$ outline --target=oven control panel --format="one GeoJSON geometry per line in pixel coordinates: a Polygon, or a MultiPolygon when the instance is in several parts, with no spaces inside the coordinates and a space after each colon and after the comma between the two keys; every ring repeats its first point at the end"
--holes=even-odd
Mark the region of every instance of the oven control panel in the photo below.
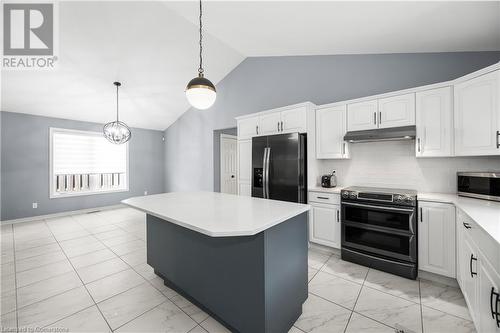
{"type": "Polygon", "coordinates": [[[416,195],[412,194],[389,193],[379,192],[361,191],[353,190],[348,188],[341,190],[341,198],[344,200],[376,202],[381,203],[385,203],[406,206],[416,206],[416,195]]]}

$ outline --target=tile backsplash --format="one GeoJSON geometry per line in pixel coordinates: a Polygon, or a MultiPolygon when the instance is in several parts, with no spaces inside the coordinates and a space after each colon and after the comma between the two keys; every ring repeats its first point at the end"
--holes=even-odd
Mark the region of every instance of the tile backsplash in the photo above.
{"type": "Polygon", "coordinates": [[[393,141],[391,142],[378,142],[350,144],[351,160],[318,160],[317,168],[320,175],[329,173],[335,168],[339,185],[356,186],[354,185],[413,189],[424,192],[439,192],[452,193],[456,192],[456,171],[500,171],[500,156],[476,157],[423,158],[415,158],[415,141],[393,141]]]}

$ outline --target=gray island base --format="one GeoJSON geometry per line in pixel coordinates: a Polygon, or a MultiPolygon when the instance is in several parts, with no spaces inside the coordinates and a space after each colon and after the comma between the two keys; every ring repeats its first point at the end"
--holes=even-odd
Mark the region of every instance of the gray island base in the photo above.
{"type": "Polygon", "coordinates": [[[252,333],[286,333],[302,313],[302,305],[308,296],[307,271],[307,211],[253,235],[240,236],[211,237],[149,214],[147,216],[147,262],[164,281],[166,286],[170,287],[209,314],[233,332],[252,333]]]}

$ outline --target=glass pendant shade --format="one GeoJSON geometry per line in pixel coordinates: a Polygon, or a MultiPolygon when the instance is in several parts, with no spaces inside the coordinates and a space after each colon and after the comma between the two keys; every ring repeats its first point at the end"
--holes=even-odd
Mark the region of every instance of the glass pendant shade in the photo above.
{"type": "Polygon", "coordinates": [[[129,127],[123,122],[119,121],[119,103],[118,105],[119,100],[118,91],[121,84],[120,82],[115,82],[113,83],[116,87],[116,120],[108,123],[104,125],[103,130],[103,134],[105,138],[109,141],[114,144],[122,144],[127,142],[131,137],[131,131],[129,127]]]}
{"type": "Polygon", "coordinates": [[[129,140],[131,136],[131,132],[129,128],[126,124],[122,122],[117,120],[117,121],[110,122],[105,125],[103,129],[104,135],[109,142],[116,144],[121,144],[125,143],[129,140]]]}
{"type": "Polygon", "coordinates": [[[210,108],[214,103],[216,99],[216,91],[215,87],[210,80],[204,78],[202,74],[199,76],[191,80],[188,84],[185,91],[187,99],[191,106],[197,109],[204,110],[210,108]]]}

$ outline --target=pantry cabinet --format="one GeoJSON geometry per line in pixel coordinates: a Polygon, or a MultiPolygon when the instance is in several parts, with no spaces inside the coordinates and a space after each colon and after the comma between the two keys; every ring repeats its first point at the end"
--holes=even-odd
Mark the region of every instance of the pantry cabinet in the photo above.
{"type": "Polygon", "coordinates": [[[455,154],[461,156],[500,155],[500,104],[499,100],[500,96],[500,69],[468,80],[454,85],[455,147],[455,154]]]}
{"type": "Polygon", "coordinates": [[[309,240],[315,243],[336,248],[340,248],[340,236],[341,232],[340,213],[340,194],[331,194],[316,192],[309,192],[309,204],[311,205],[311,209],[309,212],[309,240]]]}
{"type": "Polygon", "coordinates": [[[349,158],[349,151],[348,146],[344,139],[346,132],[347,121],[346,116],[346,105],[342,105],[338,106],[317,109],[315,114],[316,128],[316,158],[321,159],[344,159],[349,158]]]}
{"type": "Polygon", "coordinates": [[[429,90],[416,93],[416,157],[440,157],[453,156],[453,113],[452,102],[453,96],[451,87],[445,87],[441,88],[429,90]]]}
{"type": "Polygon", "coordinates": [[[419,201],[418,246],[418,251],[419,269],[425,271],[453,278],[456,276],[455,267],[456,256],[455,255],[455,205],[432,202],[419,201]]]}

